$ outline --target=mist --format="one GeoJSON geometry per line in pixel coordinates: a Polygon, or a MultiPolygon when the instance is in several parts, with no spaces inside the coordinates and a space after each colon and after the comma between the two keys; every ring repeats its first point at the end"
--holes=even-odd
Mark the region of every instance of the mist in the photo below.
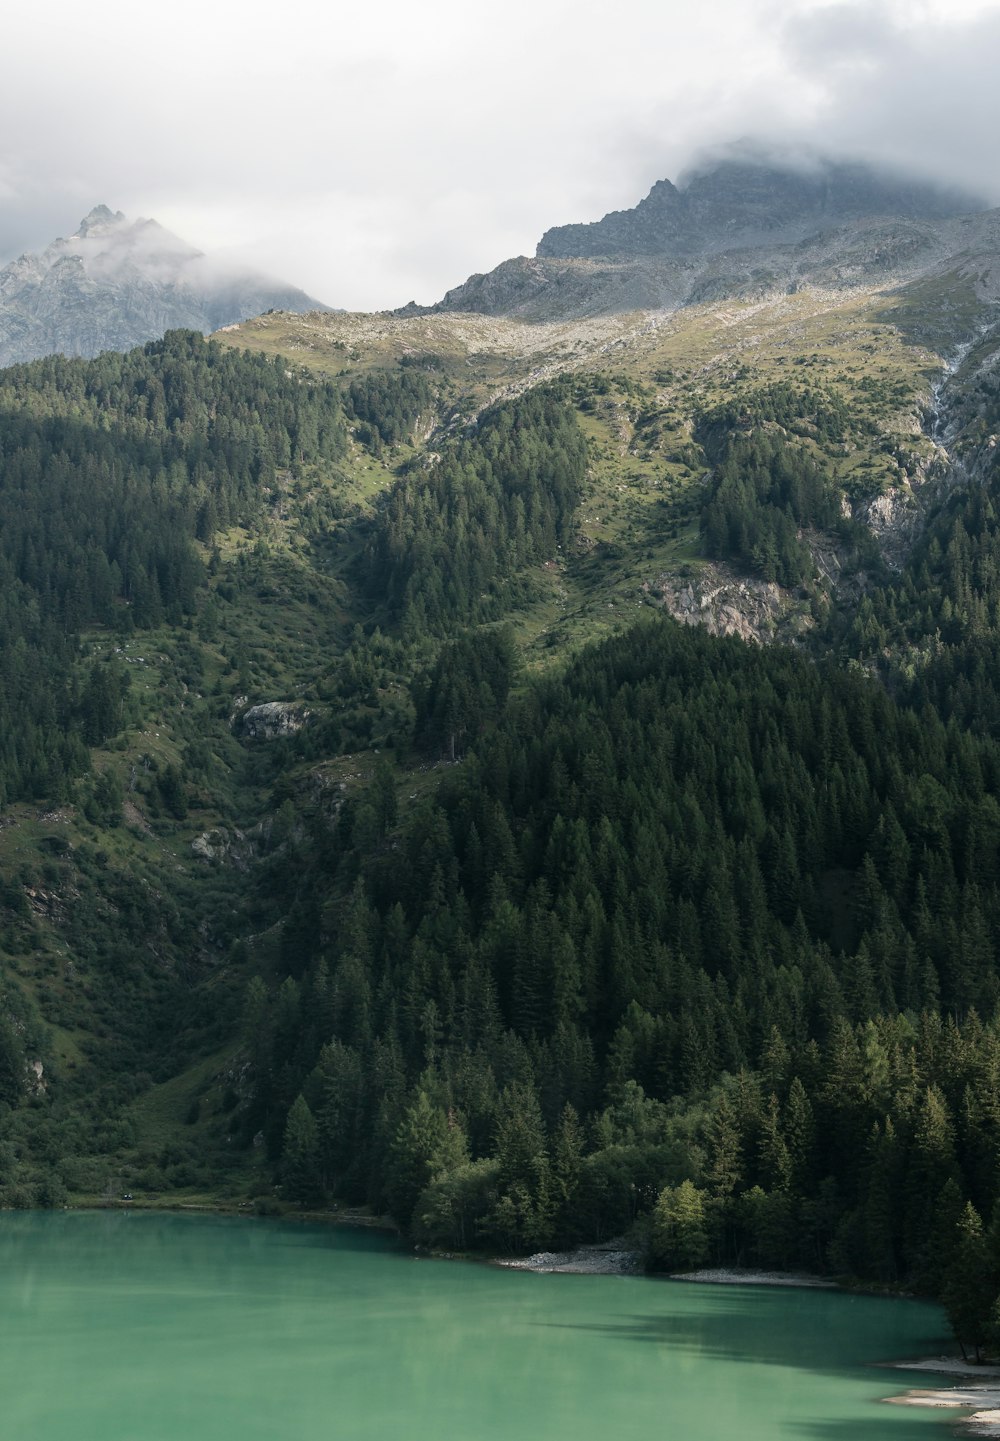
{"type": "Polygon", "coordinates": [[[476,11],[450,0],[414,8],[395,0],[362,15],[297,3],[281,12],[258,3],[174,4],[167,19],[112,0],[74,8],[60,0],[43,12],[6,16],[0,81],[0,260],[71,233],[95,203],[152,218],[218,263],[270,272],[335,306],[372,310],[438,299],[448,287],[515,254],[532,253],[544,229],[634,205],[658,178],[676,179],[714,148],[740,137],[873,161],[1000,200],[1000,163],[995,150],[1000,102],[992,67],[1000,48],[1000,3],[818,4],[813,0],[711,0],[703,7],[624,0],[610,13],[593,3],[513,0],[500,12],[476,11]]]}

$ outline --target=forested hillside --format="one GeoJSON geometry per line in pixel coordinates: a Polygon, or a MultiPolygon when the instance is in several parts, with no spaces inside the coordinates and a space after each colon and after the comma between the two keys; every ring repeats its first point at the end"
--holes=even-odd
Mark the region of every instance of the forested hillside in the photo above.
{"type": "Polygon", "coordinates": [[[4,597],[0,623],[0,802],[32,797],[62,800],[68,782],[88,767],[82,743],[99,744],[121,727],[126,679],[121,666],[94,666],[85,674],[76,673],[71,659],[82,631],[97,625],[121,636],[193,615],[206,567],[193,542],[211,545],[217,532],[261,516],[278,472],[340,455],[346,443],[341,408],[331,386],[300,387],[275,364],[222,352],[184,331],[125,356],[109,354],[90,362],[53,358],[0,372],[0,591],[4,597]]]}
{"type": "Polygon", "coordinates": [[[128,1195],[296,1208],[367,1204],[433,1246],[514,1252],[635,1232],[656,1267],[714,1260],[812,1269],[944,1296],[964,1342],[983,1343],[1000,1283],[997,1080],[1000,1063],[1000,739],[996,727],[998,500],[990,384],[953,401],[971,461],[961,473],[920,425],[929,356],[859,308],[813,319],[817,376],[788,378],[787,331],[774,332],[772,359],[705,362],[719,338],[704,313],[625,362],[600,350],[533,369],[456,355],[424,329],[393,353],[403,321],[361,344],[247,350],[179,332],[127,356],[44,361],[0,373],[0,766],[0,1197],[11,1206],[128,1195]],[[796,645],[760,646],[675,623],[663,599],[707,577],[750,603],[763,592],[791,623],[796,645]],[[868,522],[906,504],[909,543],[868,522]]]}
{"type": "Polygon", "coordinates": [[[568,535],[586,469],[586,445],[568,407],[554,395],[536,391],[514,403],[486,412],[470,439],[455,446],[426,472],[408,472],[393,488],[374,543],[369,582],[386,600],[393,620],[404,620],[407,635],[443,634],[453,625],[500,618],[511,601],[501,583],[532,562],[552,557],[568,535]]]}
{"type": "MultiPolygon", "coordinates": [[[[245,1123],[270,1135],[290,1193],[312,1202],[325,1192],[383,1204],[435,1243],[529,1249],[620,1233],[665,1185],[682,1186],[699,1219],[658,1223],[653,1252],[668,1264],[714,1259],[826,1268],[929,1286],[939,1281],[948,1232],[967,1200],[988,1215],[997,1186],[991,1082],[1000,1043],[996,1015],[1000,753],[993,744],[896,705],[869,677],[653,622],[582,656],[565,677],[515,698],[469,759],[400,827],[372,826],[348,810],[327,848],[274,862],[277,894],[299,873],[296,934],[302,968],[267,1007],[256,997],[250,1042],[259,1079],[245,1123]]],[[[660,1199],[661,1222],[678,1199],[660,1199]]]]}
{"type": "Polygon", "coordinates": [[[738,402],[727,402],[701,414],[698,427],[712,470],[712,481],[700,515],[706,555],[732,559],[765,579],[791,588],[816,579],[817,567],[809,543],[809,532],[832,532],[841,543],[877,557],[869,532],[845,516],[838,477],[829,463],[831,453],[842,448],[853,429],[842,397],[778,382],[738,402]]]}

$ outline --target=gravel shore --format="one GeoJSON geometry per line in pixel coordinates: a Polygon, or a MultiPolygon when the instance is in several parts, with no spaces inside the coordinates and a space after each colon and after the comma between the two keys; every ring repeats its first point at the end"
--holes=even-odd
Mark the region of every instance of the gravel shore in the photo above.
{"type": "MultiPolygon", "coordinates": [[[[524,1258],[498,1260],[497,1264],[508,1268],[543,1273],[555,1272],[577,1274],[608,1275],[640,1275],[643,1270],[641,1253],[627,1247],[623,1240],[596,1246],[584,1246],[563,1252],[540,1252],[524,1258]]],[[[666,1279],[725,1285],[758,1285],[836,1289],[834,1282],[810,1274],[726,1268],[714,1268],[673,1274],[666,1279]]]]}

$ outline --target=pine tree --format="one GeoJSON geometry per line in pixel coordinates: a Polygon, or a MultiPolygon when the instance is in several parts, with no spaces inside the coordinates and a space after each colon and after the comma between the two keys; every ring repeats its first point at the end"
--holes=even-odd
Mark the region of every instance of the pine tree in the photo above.
{"type": "Polygon", "coordinates": [[[946,1267],[940,1298],[966,1361],[971,1347],[976,1362],[981,1361],[981,1349],[989,1337],[991,1313],[1000,1283],[1000,1276],[991,1262],[981,1218],[971,1203],[967,1203],[955,1229],[956,1233],[946,1267]]]}
{"type": "Polygon", "coordinates": [[[285,1129],[281,1160],[282,1192],[285,1197],[303,1207],[321,1204],[324,1198],[321,1176],[317,1125],[314,1117],[304,1097],[299,1093],[289,1112],[285,1129]]]}

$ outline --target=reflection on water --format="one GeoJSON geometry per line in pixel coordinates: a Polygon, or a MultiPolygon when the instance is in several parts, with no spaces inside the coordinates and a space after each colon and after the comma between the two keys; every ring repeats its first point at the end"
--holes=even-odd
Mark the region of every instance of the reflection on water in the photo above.
{"type": "Polygon", "coordinates": [[[902,1385],[865,1363],[942,1349],[941,1318],[934,1308],[833,1293],[680,1285],[628,1277],[537,1276],[486,1267],[420,1260],[378,1235],[290,1223],[118,1212],[85,1214],[0,1214],[0,1394],[6,1434],[42,1441],[362,1441],[623,1441],[805,1438],[817,1441],[913,1441],[945,1434],[935,1413],[876,1405],[877,1398],[902,1385]]]}

